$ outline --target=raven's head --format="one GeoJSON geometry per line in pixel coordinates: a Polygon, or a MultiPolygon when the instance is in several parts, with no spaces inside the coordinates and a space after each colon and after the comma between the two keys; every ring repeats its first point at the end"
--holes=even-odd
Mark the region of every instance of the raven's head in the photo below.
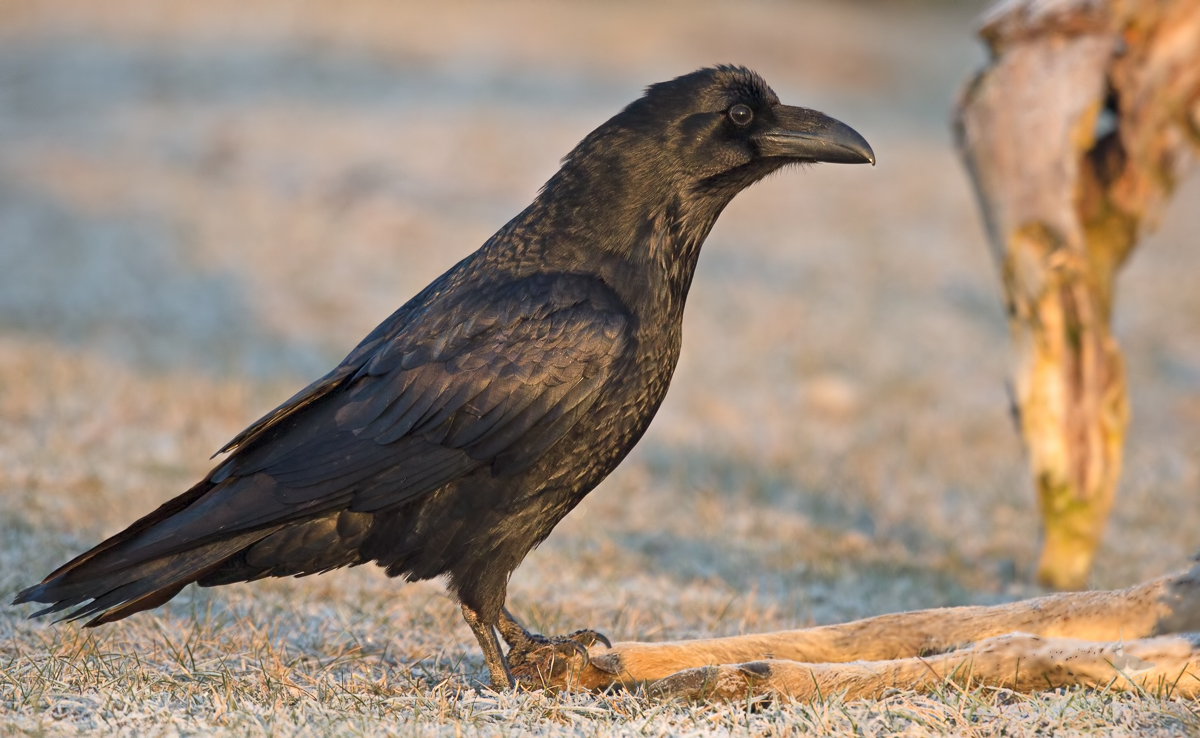
{"type": "Polygon", "coordinates": [[[644,135],[657,128],[661,137],[650,135],[661,148],[661,155],[697,188],[741,189],[786,164],[819,162],[875,164],[875,157],[868,142],[849,126],[814,110],[780,104],[779,98],[759,75],[743,67],[721,66],[704,69],[648,88],[645,95],[615,118],[644,135]]]}
{"type": "Polygon", "coordinates": [[[744,67],[722,66],[704,69],[648,87],[644,95],[588,135],[564,158],[562,168],[547,184],[538,200],[523,217],[556,224],[554,228],[584,235],[589,249],[616,252],[641,263],[656,261],[676,275],[679,293],[685,293],[699,247],[722,210],[738,192],[779,168],[794,163],[875,163],[874,153],[865,139],[850,127],[817,111],[784,105],[760,76],[744,67]],[[665,259],[662,246],[675,254],[665,259]]]}
{"type": "Polygon", "coordinates": [[[868,142],[850,127],[815,110],[785,105],[758,74],[743,67],[721,66],[703,69],[648,87],[644,95],[589,135],[563,163],[597,166],[610,176],[620,176],[633,186],[639,178],[655,185],[696,191],[732,189],[728,197],[788,163],[875,163],[875,157],[868,142]]]}

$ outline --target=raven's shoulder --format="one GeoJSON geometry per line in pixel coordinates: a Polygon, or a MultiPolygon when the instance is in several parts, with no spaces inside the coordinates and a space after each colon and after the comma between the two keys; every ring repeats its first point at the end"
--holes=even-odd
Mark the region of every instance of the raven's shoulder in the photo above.
{"type": "Polygon", "coordinates": [[[629,322],[631,314],[613,291],[595,276],[565,273],[538,273],[518,279],[499,281],[483,280],[438,296],[411,312],[405,325],[394,330],[375,346],[367,360],[359,364],[358,374],[381,375],[399,368],[408,369],[433,362],[454,362],[455,358],[473,353],[481,337],[525,339],[550,352],[557,346],[566,350],[577,351],[586,348],[579,343],[586,336],[578,334],[569,342],[560,334],[567,321],[575,323],[574,328],[614,329],[629,322]],[[522,335],[535,327],[540,332],[536,335],[522,335]],[[553,336],[546,332],[555,328],[553,336]]]}

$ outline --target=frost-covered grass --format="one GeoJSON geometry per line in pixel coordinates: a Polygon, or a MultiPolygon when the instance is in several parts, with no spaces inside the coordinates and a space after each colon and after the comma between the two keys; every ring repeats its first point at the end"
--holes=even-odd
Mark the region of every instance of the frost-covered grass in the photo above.
{"type": "MultiPolygon", "coordinates": [[[[509,605],[543,633],[593,626],[620,640],[651,640],[775,630],[913,608],[1009,600],[1028,595],[1038,524],[1004,389],[1008,343],[997,283],[945,125],[955,87],[980,57],[969,36],[969,10],[946,4],[643,3],[238,3],[0,3],[0,600],[196,481],[216,447],[335,361],[392,309],[480,242],[526,203],[571,145],[650,82],[718,61],[755,66],[786,100],[822,109],[856,126],[875,146],[879,167],[820,167],[784,172],[738,198],[707,244],[690,299],[683,359],[667,402],[639,449],[515,573],[509,605]]],[[[1082,691],[1030,696],[983,690],[921,696],[899,692],[879,702],[693,706],[615,695],[494,694],[479,684],[486,674],[474,641],[438,582],[400,584],[367,567],[309,578],[186,591],[165,607],[94,631],[24,619],[32,608],[0,607],[0,733],[272,734],[993,734],[1198,732],[1197,703],[1082,691]]],[[[1200,321],[1198,210],[1176,206],[1121,279],[1117,333],[1127,351],[1135,411],[1126,476],[1094,577],[1096,587],[1122,586],[1181,566],[1199,545],[1200,321]]],[[[1177,205],[1199,196],[1195,181],[1177,193],[1177,205]]]]}

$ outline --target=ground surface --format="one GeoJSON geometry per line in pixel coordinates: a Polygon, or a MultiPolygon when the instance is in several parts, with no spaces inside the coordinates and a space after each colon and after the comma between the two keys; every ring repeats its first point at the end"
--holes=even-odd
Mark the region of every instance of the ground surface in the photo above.
{"type": "MultiPolygon", "coordinates": [[[[956,86],[982,58],[970,35],[972,7],[908,3],[458,4],[205,2],[0,2],[0,600],[193,483],[225,440],[335,362],[384,316],[518,212],[577,140],[651,82],[726,60],[758,68],[786,101],[815,107],[851,123],[873,143],[880,166],[790,169],[740,196],[707,243],[689,303],[683,359],[667,402],[639,449],[515,573],[509,605],[545,633],[591,625],[625,641],[774,630],[919,607],[994,602],[1027,595],[1038,525],[1004,390],[1008,346],[996,279],[946,127],[956,86]]],[[[0,607],[0,733],[290,734],[673,734],[1138,732],[1200,730],[1200,704],[1081,692],[1025,698],[987,692],[757,709],[654,704],[637,696],[498,695],[477,689],[485,670],[473,639],[437,582],[402,585],[367,567],[313,578],[187,591],[165,608],[95,631],[23,620],[30,609],[0,607]]],[[[1179,567],[1200,545],[1200,261],[1200,183],[1193,180],[1121,279],[1117,333],[1128,352],[1134,411],[1128,467],[1093,584],[1118,587],[1179,567]]]]}

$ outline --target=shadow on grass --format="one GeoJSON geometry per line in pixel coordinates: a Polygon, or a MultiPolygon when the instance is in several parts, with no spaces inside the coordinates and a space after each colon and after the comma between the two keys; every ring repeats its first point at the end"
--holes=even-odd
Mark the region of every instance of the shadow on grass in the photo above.
{"type": "Polygon", "coordinates": [[[664,574],[680,583],[717,580],[735,591],[755,595],[816,616],[820,622],[904,609],[983,603],[1010,598],[997,592],[1011,582],[997,561],[974,561],[955,548],[955,540],[916,512],[897,520],[878,521],[869,493],[850,481],[805,481],[793,469],[760,464],[753,460],[696,449],[651,445],[636,457],[650,472],[647,494],[665,494],[684,501],[666,525],[617,530],[613,542],[638,560],[643,571],[664,574]]]}

